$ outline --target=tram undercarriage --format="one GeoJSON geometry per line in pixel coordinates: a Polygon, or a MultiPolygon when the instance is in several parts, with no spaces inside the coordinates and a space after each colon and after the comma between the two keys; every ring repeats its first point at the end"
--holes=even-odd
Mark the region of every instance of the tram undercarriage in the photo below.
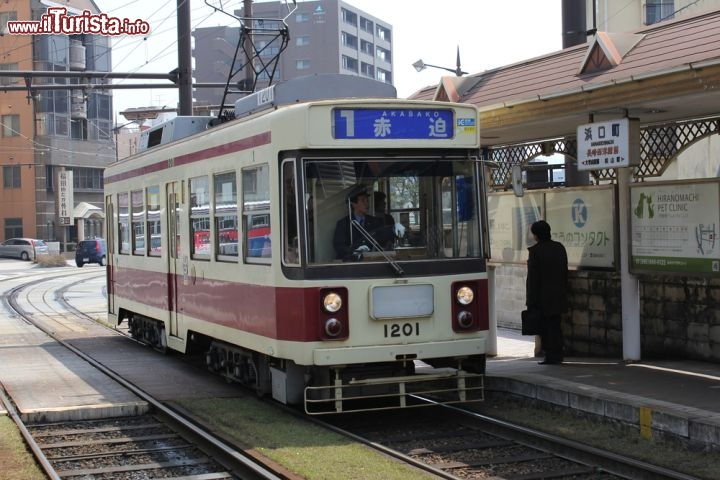
{"type": "MultiPolygon", "coordinates": [[[[454,403],[483,400],[485,355],[475,356],[465,359],[445,358],[430,360],[426,363],[411,360],[330,367],[296,365],[293,361],[274,358],[202,335],[190,332],[189,352],[203,353],[205,364],[208,370],[256,391],[259,396],[271,395],[273,399],[288,405],[304,405],[307,414],[323,414],[420,406],[414,399],[418,397],[431,397],[439,403],[454,403]]],[[[128,318],[129,332],[134,339],[164,354],[168,350],[164,322],[132,313],[128,318]]]]}

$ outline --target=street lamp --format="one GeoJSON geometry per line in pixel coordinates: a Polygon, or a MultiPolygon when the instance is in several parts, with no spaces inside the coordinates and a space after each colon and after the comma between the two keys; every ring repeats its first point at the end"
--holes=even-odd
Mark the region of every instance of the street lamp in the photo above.
{"type": "Polygon", "coordinates": [[[434,65],[428,64],[424,62],[421,59],[412,64],[418,73],[428,67],[431,67],[441,69],[455,73],[456,76],[460,77],[468,72],[463,71],[461,68],[460,56],[459,51],[459,47],[458,45],[457,54],[457,65],[455,69],[434,65]]]}

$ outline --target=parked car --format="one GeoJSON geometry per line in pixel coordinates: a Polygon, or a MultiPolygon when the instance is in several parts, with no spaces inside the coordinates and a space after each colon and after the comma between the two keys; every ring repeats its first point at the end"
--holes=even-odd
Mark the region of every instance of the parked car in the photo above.
{"type": "Polygon", "coordinates": [[[103,267],[106,263],[106,243],[104,239],[100,238],[81,240],[77,246],[75,259],[77,267],[83,267],[84,264],[92,263],[96,263],[103,267]]]}
{"type": "Polygon", "coordinates": [[[37,255],[45,255],[49,254],[49,250],[48,246],[43,240],[27,238],[12,238],[0,243],[0,256],[18,258],[24,260],[35,260],[37,255]]]}

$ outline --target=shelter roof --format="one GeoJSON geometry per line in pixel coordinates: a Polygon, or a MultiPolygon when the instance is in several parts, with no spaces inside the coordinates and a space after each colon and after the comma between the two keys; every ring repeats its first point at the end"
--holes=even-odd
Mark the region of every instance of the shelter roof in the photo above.
{"type": "Polygon", "coordinates": [[[576,125],[587,123],[590,115],[629,116],[641,119],[641,124],[657,123],[718,115],[720,101],[720,9],[714,9],[689,17],[663,22],[625,34],[599,33],[587,43],[509,65],[463,77],[444,77],[438,85],[426,87],[413,94],[412,98],[447,100],[454,95],[462,102],[476,105],[481,110],[481,134],[484,145],[510,143],[562,136],[572,134],[576,125]]]}

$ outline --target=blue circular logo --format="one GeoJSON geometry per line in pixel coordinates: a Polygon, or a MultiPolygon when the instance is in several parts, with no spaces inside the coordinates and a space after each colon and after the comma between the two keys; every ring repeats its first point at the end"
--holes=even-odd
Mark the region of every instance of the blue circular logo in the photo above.
{"type": "Polygon", "coordinates": [[[587,207],[582,199],[578,198],[573,202],[571,210],[571,215],[573,223],[576,227],[581,228],[586,224],[588,214],[587,207]]]}

